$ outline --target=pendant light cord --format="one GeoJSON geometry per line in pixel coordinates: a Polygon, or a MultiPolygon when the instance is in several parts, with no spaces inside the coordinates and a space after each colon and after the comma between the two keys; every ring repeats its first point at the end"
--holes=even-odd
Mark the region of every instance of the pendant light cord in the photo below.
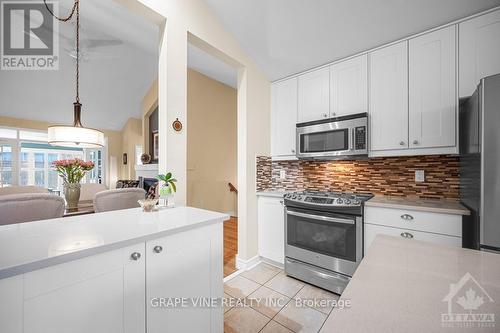
{"type": "Polygon", "coordinates": [[[72,9],[70,13],[67,17],[62,18],[55,15],[47,3],[47,0],[43,0],[46,8],[51,15],[59,21],[64,22],[70,21],[76,12],[76,101],[78,104],[80,100],[79,97],[79,75],[80,77],[79,68],[79,33],[80,25],[79,4],[80,0],[75,0],[72,9]]]}

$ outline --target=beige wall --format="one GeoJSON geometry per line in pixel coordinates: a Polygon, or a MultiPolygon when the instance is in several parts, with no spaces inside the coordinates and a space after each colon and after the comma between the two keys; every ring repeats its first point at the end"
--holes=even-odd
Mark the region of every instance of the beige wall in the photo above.
{"type": "Polygon", "coordinates": [[[190,127],[187,121],[187,46],[188,40],[196,46],[232,65],[238,69],[237,116],[238,132],[238,184],[239,188],[238,203],[238,262],[243,262],[257,255],[257,210],[255,157],[259,155],[268,155],[270,151],[270,82],[250,58],[245,54],[232,34],[228,32],[205,2],[200,0],[116,0],[158,24],[161,29],[158,88],[159,98],[160,170],[172,170],[178,179],[178,191],[174,199],[179,204],[185,204],[187,200],[187,139],[186,128],[190,127]],[[171,124],[177,117],[185,126],[185,130],[179,133],[172,130],[171,124]]]}
{"type": "Polygon", "coordinates": [[[141,104],[142,124],[143,148],[143,152],[149,152],[149,117],[150,115],[158,105],[158,79],[155,79],[148,91],[144,97],[141,104]]]}
{"type": "MultiPolygon", "coordinates": [[[[121,165],[122,143],[122,136],[121,132],[117,131],[107,130],[102,130],[102,131],[107,139],[108,161],[106,169],[106,184],[109,188],[110,174],[110,164],[111,159],[115,158],[118,164],[117,167],[117,178],[121,178],[121,165]]],[[[9,127],[30,129],[37,130],[47,130],[48,127],[56,124],[46,122],[21,119],[0,116],[0,126],[5,126],[9,127]]]]}
{"type": "Polygon", "coordinates": [[[135,149],[136,145],[143,145],[142,127],[142,123],[141,119],[129,118],[123,128],[121,133],[122,141],[122,147],[123,153],[127,153],[127,164],[123,165],[122,160],[123,162],[122,155],[120,155],[120,162],[119,162],[122,167],[121,175],[122,179],[136,179],[135,170],[136,159],[135,156],[135,149]]]}
{"type": "Polygon", "coordinates": [[[212,79],[193,70],[188,70],[187,85],[187,119],[189,126],[187,132],[187,205],[227,213],[236,216],[237,208],[237,197],[235,193],[229,192],[228,181],[237,187],[237,91],[233,88],[212,79]]]}

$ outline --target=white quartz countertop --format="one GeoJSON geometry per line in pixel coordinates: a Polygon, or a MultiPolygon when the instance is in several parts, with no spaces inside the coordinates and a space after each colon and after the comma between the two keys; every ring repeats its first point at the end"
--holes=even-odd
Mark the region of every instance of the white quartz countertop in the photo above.
{"type": "Polygon", "coordinates": [[[455,247],[442,246],[414,240],[403,239],[390,236],[378,235],[341,297],[344,300],[350,300],[351,304],[350,308],[335,308],[325,322],[321,332],[455,332],[498,332],[500,328],[500,255],[491,253],[455,247]],[[450,313],[455,315],[482,314],[493,314],[496,327],[443,327],[450,325],[460,325],[464,322],[447,322],[446,318],[459,318],[455,316],[445,317],[450,313]]]}
{"type": "Polygon", "coordinates": [[[423,199],[403,197],[387,196],[382,196],[376,195],[365,203],[365,206],[380,207],[402,209],[407,209],[431,212],[462,215],[470,215],[470,211],[462,205],[458,201],[433,199],[423,199]]]}
{"type": "Polygon", "coordinates": [[[255,195],[259,196],[276,197],[281,197],[281,198],[287,193],[288,193],[292,191],[259,191],[255,193],[257,194],[255,195]]]}
{"type": "Polygon", "coordinates": [[[152,212],[143,212],[141,208],[137,208],[93,214],[25,223],[0,226],[0,279],[96,254],[176,233],[230,219],[228,215],[190,207],[176,207],[174,208],[165,208],[152,212]]]}

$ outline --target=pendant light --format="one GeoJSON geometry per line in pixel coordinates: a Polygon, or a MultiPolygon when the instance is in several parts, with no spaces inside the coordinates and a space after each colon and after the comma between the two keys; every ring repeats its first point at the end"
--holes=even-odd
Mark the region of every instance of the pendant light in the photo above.
{"type": "Polygon", "coordinates": [[[58,20],[62,22],[68,22],[76,13],[76,100],[73,104],[74,116],[74,120],[73,125],[58,125],[48,127],[48,143],[52,145],[83,148],[100,148],[104,146],[104,133],[98,130],[85,127],[81,124],[81,114],[82,104],[80,103],[79,92],[79,63],[80,59],[79,44],[79,33],[80,25],[79,4],[80,0],[75,0],[73,7],[69,16],[65,18],[60,18],[55,15],[44,0],[45,5],[50,14],[58,20]]]}

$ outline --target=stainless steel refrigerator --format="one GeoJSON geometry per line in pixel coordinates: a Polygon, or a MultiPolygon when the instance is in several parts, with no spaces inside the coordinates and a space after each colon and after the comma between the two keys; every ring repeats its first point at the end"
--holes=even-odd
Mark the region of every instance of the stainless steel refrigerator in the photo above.
{"type": "Polygon", "coordinates": [[[477,89],[471,97],[460,101],[460,126],[459,130],[460,140],[460,188],[461,202],[471,211],[471,215],[465,218],[463,224],[464,246],[483,250],[500,252],[500,74],[481,79],[477,89]]]}

